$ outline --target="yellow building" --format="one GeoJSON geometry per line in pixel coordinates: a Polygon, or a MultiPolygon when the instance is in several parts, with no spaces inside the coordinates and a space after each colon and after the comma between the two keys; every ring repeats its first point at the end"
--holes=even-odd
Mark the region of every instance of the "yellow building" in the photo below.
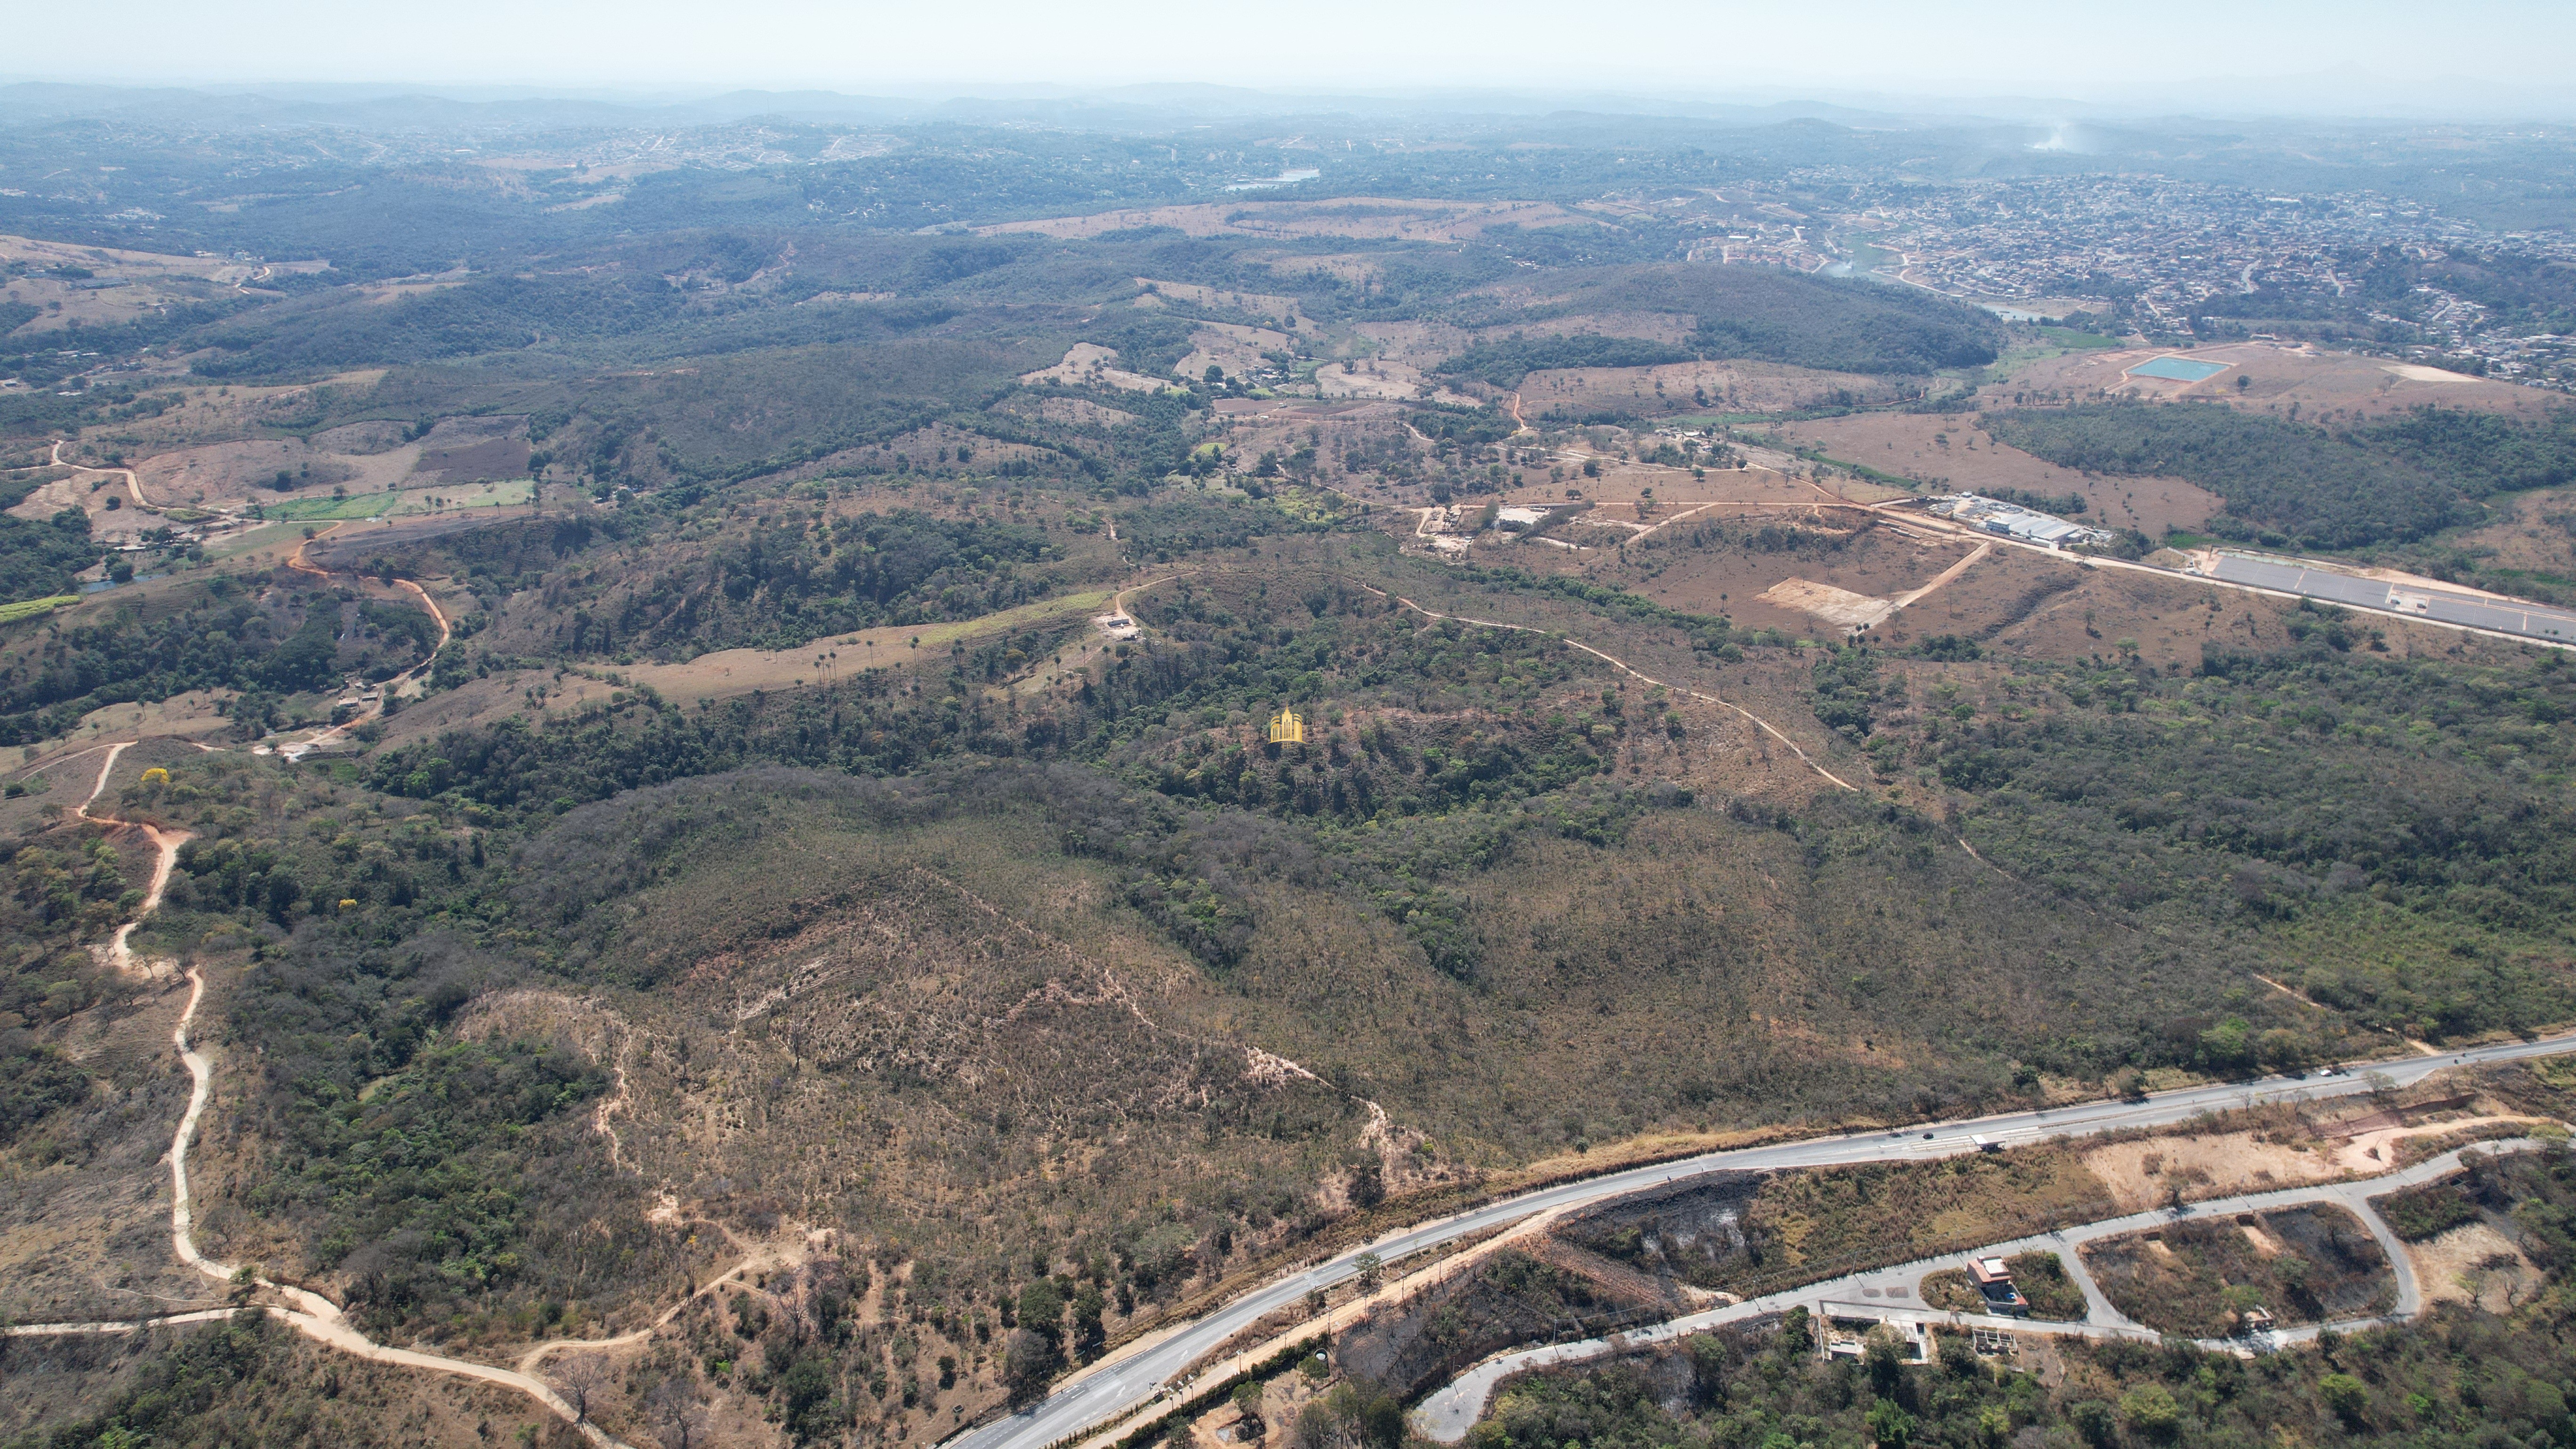
{"type": "Polygon", "coordinates": [[[1303,719],[1292,710],[1284,707],[1278,714],[1269,720],[1267,735],[1268,742],[1275,744],[1304,743],[1306,739],[1303,719]]]}

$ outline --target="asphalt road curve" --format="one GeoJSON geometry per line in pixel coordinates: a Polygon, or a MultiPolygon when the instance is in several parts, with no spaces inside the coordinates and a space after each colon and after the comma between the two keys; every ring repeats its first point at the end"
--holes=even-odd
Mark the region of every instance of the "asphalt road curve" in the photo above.
{"type": "Polygon", "coordinates": [[[2222,551],[2209,574],[2218,579],[2372,609],[2562,643],[2576,643],[2576,612],[2415,585],[2395,584],[2325,569],[2306,567],[2297,562],[2222,551]]]}
{"type": "Polygon", "coordinates": [[[1715,1171],[1783,1169],[1944,1157],[1974,1151],[1973,1136],[2011,1146],[2047,1138],[2182,1123],[2203,1112],[2366,1092],[2379,1080],[2401,1088],[2446,1067],[2576,1052],[2576,1034],[2356,1066],[2349,1074],[2208,1085],[2155,1094],[2142,1101],[2107,1101],[2007,1114],[1898,1131],[1843,1135],[1705,1154],[1542,1189],[1393,1233],[1321,1264],[1274,1280],[1195,1321],[1147,1338],[1076,1376],[1030,1410],[972,1427],[947,1442],[961,1449],[1037,1449],[1108,1423],[1159,1392],[1163,1385],[1260,1317],[1297,1301],[1311,1288],[1332,1286],[1354,1275],[1359,1254],[1372,1250],[1386,1263],[1562,1205],[1593,1202],[1715,1171]]]}

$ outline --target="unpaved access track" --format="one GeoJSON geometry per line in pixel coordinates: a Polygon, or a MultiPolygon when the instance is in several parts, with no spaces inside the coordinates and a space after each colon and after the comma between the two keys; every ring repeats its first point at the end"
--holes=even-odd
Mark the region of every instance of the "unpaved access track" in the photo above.
{"type": "MultiPolygon", "coordinates": [[[[173,1042],[192,1083],[189,1103],[175,1133],[169,1157],[172,1176],[172,1246],[176,1257],[218,1283],[267,1291],[283,1301],[234,1309],[202,1310],[137,1321],[33,1324],[9,1327],[8,1336],[129,1333],[139,1326],[175,1326],[213,1321],[240,1312],[267,1313],[330,1348],[369,1360],[471,1378],[524,1393],[579,1430],[598,1449],[630,1449],[583,1418],[558,1392],[531,1373],[375,1343],[345,1321],[340,1308],[318,1293],[258,1276],[205,1256],[195,1243],[187,1158],[212,1096],[212,1060],[190,1042],[190,1029],[205,997],[205,978],[193,965],[187,972],[191,993],[173,1032],[173,1042]]],[[[75,814],[94,824],[145,831],[160,850],[154,877],[135,920],[119,928],[110,952],[119,970],[135,971],[129,936],[160,902],[179,848],[191,835],[90,812],[106,787],[118,757],[137,741],[110,744],[95,787],[75,814]]],[[[540,1346],[521,1361],[530,1370],[551,1352],[603,1348],[634,1341],[670,1320],[689,1300],[682,1301],[645,1330],[615,1340],[559,1342],[540,1346]]],[[[698,1291],[704,1292],[741,1271],[739,1267],[698,1291]]]]}
{"type": "MultiPolygon", "coordinates": [[[[382,716],[386,701],[430,669],[452,638],[452,624],[425,589],[410,578],[393,578],[390,583],[408,591],[418,599],[439,629],[439,641],[419,663],[383,682],[373,703],[343,722],[329,726],[307,740],[280,748],[279,755],[295,763],[313,752],[345,740],[352,730],[382,716]]],[[[343,525],[336,524],[300,542],[284,563],[290,569],[327,581],[333,572],[311,561],[306,555],[310,545],[343,525]]]]}
{"type": "Polygon", "coordinates": [[[139,508],[161,506],[149,503],[142,494],[136,472],[130,468],[99,468],[64,461],[61,456],[63,441],[57,440],[51,446],[50,460],[53,466],[67,468],[79,473],[108,474],[121,477],[134,504],[139,508]]]}
{"type": "Polygon", "coordinates": [[[1665,688],[1700,701],[1730,709],[1786,746],[1810,770],[1843,790],[1858,793],[1858,788],[1818,764],[1796,743],[1769,722],[1727,699],[1683,686],[1670,684],[1643,673],[1615,656],[1580,641],[1533,626],[1441,613],[1424,608],[1410,599],[1364,584],[1356,586],[1433,620],[1452,621],[1475,627],[1499,629],[1558,637],[1566,645],[1599,658],[1629,676],[1653,686],[1665,688]]]}

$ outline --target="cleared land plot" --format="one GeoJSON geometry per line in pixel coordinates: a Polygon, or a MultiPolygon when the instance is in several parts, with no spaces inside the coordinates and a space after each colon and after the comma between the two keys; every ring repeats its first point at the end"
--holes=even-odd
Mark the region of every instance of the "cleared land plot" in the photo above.
{"type": "MultiPolygon", "coordinates": [[[[21,339],[70,326],[122,325],[174,303],[199,303],[237,296],[235,284],[251,280],[262,268],[257,264],[131,251],[0,235],[0,263],[22,262],[32,270],[0,284],[0,299],[35,305],[41,312],[16,330],[21,339]]],[[[278,264],[278,271],[327,271],[327,263],[278,264]]]]}
{"type": "Polygon", "coordinates": [[[1794,577],[1781,580],[1756,597],[1756,602],[1808,615],[1818,620],[1857,629],[1880,622],[1895,610],[1894,600],[1858,594],[1830,585],[1794,577]]]}
{"type": "Polygon", "coordinates": [[[423,438],[414,476],[421,481],[453,485],[513,478],[526,475],[531,452],[522,419],[514,417],[469,417],[443,419],[423,438]]]}
{"type": "Polygon", "coordinates": [[[334,486],[354,494],[377,493],[398,487],[412,479],[422,451],[417,443],[374,452],[344,454],[313,448],[291,438],[215,443],[150,457],[135,467],[145,496],[155,502],[225,507],[289,497],[327,495],[334,486]],[[277,488],[281,475],[288,486],[277,488]]]}
{"type": "Polygon", "coordinates": [[[2330,1205],[2308,1205],[2208,1221],[2194,1221],[2092,1243],[2082,1248],[2085,1264],[2114,1308],[2138,1322],[2159,1331],[2196,1337],[2225,1337],[2240,1331],[2243,1313],[2259,1306],[2284,1326],[2362,1315],[2394,1304],[2394,1277],[2376,1240],[2349,1211],[2330,1205]]]}
{"type": "Polygon", "coordinates": [[[1289,334],[1267,328],[1233,324],[1210,324],[1200,327],[1192,336],[1193,351],[1183,357],[1176,368],[1182,378],[1201,379],[1209,365],[1219,366],[1229,377],[1240,376],[1270,365],[1266,354],[1286,351],[1293,344],[1289,334]]]}
{"type": "Polygon", "coordinates": [[[1474,339],[1470,332],[1440,323],[1419,321],[1359,322],[1351,331],[1367,355],[1387,360],[1404,362],[1427,368],[1470,345],[1474,339]]]}
{"type": "Polygon", "coordinates": [[[352,494],[345,497],[294,497],[259,505],[265,517],[300,522],[321,520],[344,521],[517,505],[531,502],[534,480],[523,478],[500,482],[449,485],[440,489],[415,489],[372,494],[352,494]]]}
{"type": "Polygon", "coordinates": [[[2294,402],[2304,418],[2331,411],[2381,415],[2431,405],[2536,417],[2559,405],[2557,393],[2349,354],[2311,350],[2279,343],[2251,342],[2192,350],[2190,361],[2226,364],[2230,370],[2193,383],[2139,375],[2131,370],[2166,354],[2157,348],[2073,353],[2035,361],[2015,371],[2009,383],[1988,390],[1988,396],[2093,396],[2104,392],[2149,399],[2210,399],[2249,409],[2286,414],[2294,402]]]}
{"type": "MultiPolygon", "coordinates": [[[[686,663],[590,669],[558,679],[552,670],[510,671],[438,694],[388,720],[387,742],[394,744],[519,713],[561,713],[604,704],[638,686],[649,686],[666,698],[683,702],[786,690],[842,680],[871,669],[945,666],[949,644],[991,633],[1072,621],[1102,611],[1114,596],[1109,589],[1073,593],[970,620],[874,629],[820,640],[796,650],[736,649],[710,652],[686,663]],[[530,705],[526,692],[541,685],[548,691],[541,705],[530,705]]],[[[1068,662],[1092,657],[1093,649],[1067,650],[1068,662]]],[[[1058,671],[1041,665],[1041,675],[1052,678],[1058,671]]]]}
{"type": "Polygon", "coordinates": [[[2194,1136],[2156,1137],[2110,1144],[2085,1152],[2085,1163],[2112,1189],[2123,1212],[2146,1211],[2169,1201],[2177,1191],[2188,1200],[2258,1192],[2344,1177],[2347,1168],[2333,1152],[2310,1150],[2250,1130],[2194,1136]]]}
{"type": "Polygon", "coordinates": [[[1576,498],[1596,505],[1590,517],[1601,523],[1638,523],[1667,532],[1720,516],[1735,517],[1760,508],[1811,516],[1841,500],[1832,492],[1768,467],[1712,470],[1698,480],[1685,468],[1621,460],[1579,448],[1521,470],[1528,481],[1506,489],[1501,501],[1542,505],[1576,498]],[[1546,470],[1550,465],[1564,467],[1568,475],[1561,487],[1547,480],[1546,470]],[[1580,477],[1580,468],[1586,459],[1600,464],[1600,477],[1580,477]],[[1650,511],[1641,518],[1634,510],[1650,490],[1654,496],[1650,511]]]}
{"type": "Polygon", "coordinates": [[[1068,386],[1102,386],[1131,391],[1158,392],[1172,386],[1170,382],[1115,367],[1118,357],[1114,349],[1084,342],[1071,348],[1057,365],[1023,375],[1020,380],[1023,384],[1058,383],[1068,386]]]}
{"type": "MultiPolygon", "coordinates": [[[[1858,622],[1886,601],[1921,587],[1969,553],[1970,545],[1947,540],[1917,541],[1880,526],[1849,527],[1858,510],[1825,511],[1712,508],[1630,541],[1624,552],[1564,555],[1556,569],[1635,591],[1682,612],[1729,615],[1746,628],[1774,628],[1809,637],[1858,622]]],[[[1615,548],[1618,531],[1597,525],[1561,529],[1562,538],[1615,548]]],[[[1938,606],[1988,566],[1988,559],[1970,569],[1917,608],[1938,606]]],[[[1535,568],[1543,566],[1542,549],[1521,548],[1513,561],[1535,568]]],[[[1917,612],[1909,609],[1893,616],[1910,628],[1917,612]]],[[[1598,511],[1616,520],[1624,510],[1606,507],[1598,511]]],[[[1962,632],[1954,624],[1925,632],[1962,632]]]]}
{"type": "Polygon", "coordinates": [[[1927,491],[1991,492],[2001,489],[2054,499],[2074,494],[2087,500],[2087,512],[2065,516],[2111,528],[2134,527],[2156,539],[2172,528],[2193,528],[2219,510],[2222,499],[2180,479],[2156,477],[2089,478],[2077,470],[2060,468],[2019,449],[1997,443],[1967,417],[1888,412],[1781,424],[1771,431],[1796,444],[1819,449],[1830,459],[1915,480],[1927,491]]]}
{"type": "MultiPolygon", "coordinates": [[[[2129,569],[2091,568],[2021,549],[2002,548],[1916,607],[1897,616],[1878,637],[1898,645],[1928,634],[1967,633],[1988,641],[1988,648],[2049,658],[2120,657],[2134,648],[2141,662],[2164,670],[2197,668],[2204,643],[2257,653],[2295,647],[2294,626],[2313,628],[2326,621],[2300,612],[2293,601],[2263,597],[2183,577],[2129,569]]],[[[2377,643],[2396,656],[2449,651],[2463,642],[2459,633],[2395,616],[2353,614],[2344,621],[2356,651],[2378,652],[2377,643]]]]}
{"type": "Polygon", "coordinates": [[[1217,309],[1264,317],[1292,329],[1300,325],[1296,299],[1289,296],[1138,277],[1138,285],[1149,289],[1148,298],[1168,299],[1196,308],[1217,309]]]}
{"type": "Polygon", "coordinates": [[[2294,605],[2137,570],[2085,569],[2074,561],[2016,548],[1999,548],[1935,593],[1894,617],[1873,636],[1900,646],[1931,635],[1965,635],[1982,641],[1989,650],[2047,658],[2120,657],[2133,650],[2142,663],[2161,669],[2198,667],[2203,643],[2258,650],[2283,648],[2292,642],[2288,629],[2294,605]]]}
{"type": "Polygon", "coordinates": [[[2427,1303],[2466,1303],[2490,1313],[2506,1313],[2534,1299],[2547,1285],[2547,1275],[2524,1254],[2516,1241],[2495,1224],[2480,1220],[2457,1227],[2428,1241],[2407,1246],[2427,1303]]]}
{"type": "MultiPolygon", "coordinates": [[[[124,421],[65,451],[76,461],[100,463],[105,450],[119,451],[131,459],[214,445],[210,440],[251,438],[264,429],[292,430],[307,423],[313,410],[313,387],[329,386],[343,399],[365,396],[383,379],[385,368],[354,369],[322,379],[318,383],[265,387],[237,383],[176,388],[162,394],[171,404],[158,414],[124,421]]],[[[331,451],[331,446],[318,440],[327,435],[316,434],[319,451],[331,451]]],[[[409,424],[396,424],[398,440],[409,424]]]]}
{"type": "Polygon", "coordinates": [[[1401,362],[1357,359],[1320,366],[1313,376],[1320,396],[1329,399],[1353,398],[1412,399],[1419,397],[1450,405],[1473,405],[1474,399],[1448,389],[1443,379],[1429,378],[1415,368],[1401,362]]]}

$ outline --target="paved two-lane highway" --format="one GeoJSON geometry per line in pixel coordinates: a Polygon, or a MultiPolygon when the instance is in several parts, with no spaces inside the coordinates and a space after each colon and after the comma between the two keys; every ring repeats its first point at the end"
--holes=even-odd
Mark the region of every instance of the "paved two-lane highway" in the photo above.
{"type": "Polygon", "coordinates": [[[1362,1251],[1373,1251],[1387,1262],[1509,1224],[1539,1211],[1606,1199],[1714,1171],[1783,1169],[1955,1155],[1975,1150],[1971,1137],[2013,1145],[2044,1138],[2181,1123],[2200,1113],[2281,1101],[2339,1096],[2370,1089],[2374,1078],[2402,1087],[2449,1066],[2576,1052],[2576,1034],[2373,1064],[2348,1075],[2209,1085],[2156,1094],[2142,1101],[2108,1101],[2000,1115],[1903,1131],[1845,1135],[1706,1154],[1538,1190],[1394,1233],[1308,1270],[1287,1274],[1174,1331],[1142,1341],[1065,1384],[1033,1409],[976,1427],[949,1442],[959,1449],[1035,1449],[1107,1424],[1157,1394],[1166,1383],[1264,1315],[1299,1301],[1307,1291],[1353,1277],[1362,1251]]]}

